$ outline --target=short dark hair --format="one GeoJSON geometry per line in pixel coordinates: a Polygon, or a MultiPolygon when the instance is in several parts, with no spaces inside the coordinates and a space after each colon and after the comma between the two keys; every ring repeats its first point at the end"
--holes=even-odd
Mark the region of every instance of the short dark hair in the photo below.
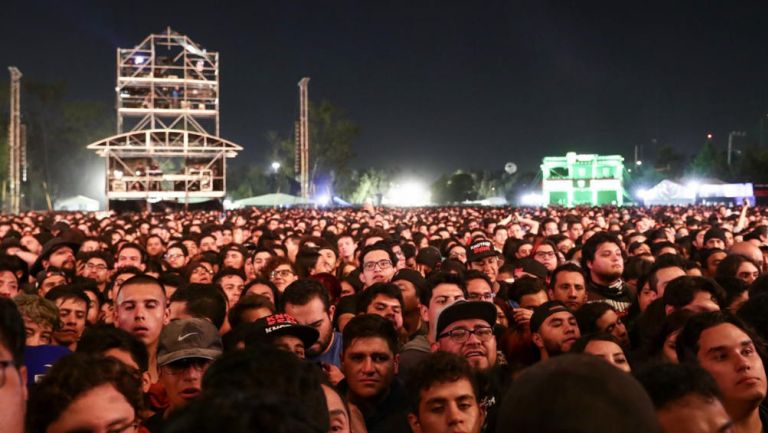
{"type": "Polygon", "coordinates": [[[534,294],[538,293],[542,291],[546,291],[546,286],[544,281],[540,278],[528,276],[527,275],[515,280],[509,288],[511,298],[519,304],[523,296],[534,294]]]}
{"type": "Polygon", "coordinates": [[[148,256],[143,246],[137,243],[133,242],[125,242],[117,249],[116,257],[120,255],[123,250],[130,248],[134,249],[140,252],[140,257],[141,263],[146,263],[148,259],[148,256]]]}
{"type": "Polygon", "coordinates": [[[77,255],[77,259],[83,262],[87,262],[91,259],[96,258],[100,259],[104,261],[108,269],[114,269],[114,257],[105,251],[97,250],[99,251],[79,252],[77,255]]]}
{"type": "Polygon", "coordinates": [[[225,277],[230,276],[237,276],[241,278],[245,282],[247,278],[244,271],[242,269],[238,269],[227,267],[220,269],[214,276],[213,279],[214,284],[220,285],[220,280],[225,277]]]}
{"type": "Polygon", "coordinates": [[[164,299],[167,296],[166,291],[164,286],[160,280],[156,278],[146,274],[139,274],[129,278],[122,284],[115,295],[114,301],[116,301],[122,291],[127,287],[133,285],[145,284],[156,285],[160,288],[164,299]]]}
{"type": "Polygon", "coordinates": [[[657,259],[654,264],[648,272],[647,279],[650,289],[655,292],[658,292],[657,288],[658,280],[657,273],[662,269],[677,267],[684,272],[686,264],[684,259],[680,256],[675,254],[664,254],[656,258],[657,259]]]}
{"type": "Polygon", "coordinates": [[[584,244],[582,248],[581,267],[587,272],[589,271],[588,262],[594,261],[597,250],[599,246],[605,243],[612,243],[622,248],[622,243],[616,235],[606,232],[597,232],[588,239],[584,244]]]}
{"type": "Polygon", "coordinates": [[[685,363],[681,364],[662,363],[648,366],[635,373],[635,376],[645,389],[653,402],[654,406],[658,410],[689,395],[698,395],[708,400],[721,398],[721,392],[713,377],[705,370],[699,366],[685,363]]]}
{"type": "Polygon", "coordinates": [[[362,314],[352,318],[343,329],[343,350],[346,351],[352,344],[355,339],[362,338],[371,338],[376,337],[381,338],[386,341],[389,348],[393,354],[399,353],[398,335],[392,322],[380,316],[372,314],[362,314]]]}
{"type": "Polygon", "coordinates": [[[319,298],[323,303],[325,311],[328,311],[330,307],[330,299],[327,289],[317,280],[306,278],[301,278],[288,285],[280,298],[279,306],[279,311],[285,311],[286,304],[299,305],[306,305],[314,299],[319,298]]]}
{"type": "Polygon", "coordinates": [[[395,265],[398,261],[396,254],[391,250],[390,245],[383,241],[379,241],[371,245],[364,247],[360,252],[359,256],[360,264],[361,269],[364,264],[364,259],[367,254],[373,251],[379,250],[383,251],[387,253],[391,262],[395,265]]]}
{"type": "MultiPolygon", "coordinates": [[[[492,289],[493,287],[493,283],[488,275],[481,271],[474,269],[464,269],[462,275],[465,285],[471,280],[480,279],[484,280],[492,289]]],[[[443,269],[443,267],[440,268],[443,269]]]]}
{"type": "Polygon", "coordinates": [[[111,325],[95,325],[97,326],[87,327],[83,333],[81,338],[78,342],[76,352],[81,353],[102,354],[111,349],[120,349],[129,353],[131,357],[138,366],[140,371],[144,372],[148,370],[148,352],[146,346],[139,340],[131,334],[124,330],[111,325]]]}
{"type": "Polygon", "coordinates": [[[86,306],[86,313],[89,307],[90,300],[83,289],[71,284],[65,284],[63,285],[57,286],[50,290],[45,296],[45,298],[53,302],[59,299],[70,299],[84,302],[86,306]]]}
{"type": "Polygon", "coordinates": [[[227,301],[226,296],[223,292],[217,285],[209,284],[191,284],[175,291],[171,297],[169,302],[185,302],[187,311],[191,316],[210,320],[217,329],[221,328],[226,318],[227,301]]]}
{"type": "Polygon", "coordinates": [[[475,398],[479,399],[479,391],[476,377],[465,358],[455,354],[443,351],[437,351],[426,356],[415,366],[411,374],[409,374],[406,388],[410,397],[411,409],[411,413],[418,414],[421,392],[428,389],[436,384],[443,383],[455,382],[461,379],[465,379],[469,381],[475,394],[475,398]]]}
{"type": "Polygon", "coordinates": [[[17,367],[21,366],[23,362],[24,349],[26,340],[24,322],[14,302],[8,298],[0,298],[0,343],[11,353],[14,363],[17,367]]]}
{"type": "Polygon", "coordinates": [[[569,262],[561,265],[556,268],[552,272],[549,283],[549,289],[552,290],[555,288],[556,279],[558,274],[562,272],[567,272],[578,273],[583,275],[583,269],[579,266],[573,263],[569,262]]]}
{"type": "Polygon", "coordinates": [[[608,303],[602,302],[590,302],[585,304],[573,313],[576,319],[581,333],[583,335],[600,332],[597,326],[597,322],[607,311],[615,311],[608,303]]]}
{"type": "Polygon", "coordinates": [[[734,315],[723,311],[716,311],[712,312],[707,312],[695,315],[688,319],[688,320],[678,335],[676,342],[676,349],[679,362],[685,362],[694,364],[698,364],[699,339],[702,333],[708,329],[723,324],[732,324],[744,332],[753,342],[758,353],[765,359],[764,353],[761,342],[752,329],[747,326],[741,319],[734,315]]]}
{"type": "Polygon", "coordinates": [[[357,314],[365,313],[372,302],[379,295],[383,295],[395,299],[399,302],[402,311],[404,311],[405,307],[401,289],[396,284],[390,283],[375,283],[362,291],[357,296],[357,314]]]}
{"type": "Polygon", "coordinates": [[[722,307],[724,309],[729,308],[733,302],[737,300],[740,296],[749,290],[749,284],[740,278],[734,277],[721,277],[715,279],[723,290],[724,297],[722,307]]]}
{"type": "Polygon", "coordinates": [[[724,291],[717,282],[709,278],[692,276],[680,276],[670,281],[667,286],[664,292],[663,299],[664,304],[679,309],[684,307],[693,301],[696,293],[703,292],[707,292],[711,294],[718,305],[722,305],[725,297],[724,291]]]}
{"type": "Polygon", "coordinates": [[[248,412],[242,412],[238,410],[212,414],[206,409],[206,405],[196,406],[196,402],[205,402],[208,397],[220,394],[227,409],[226,402],[231,403],[267,397],[281,399],[282,404],[277,406],[297,406],[290,414],[294,416],[301,414],[303,420],[313,425],[317,433],[327,431],[329,425],[328,412],[323,392],[320,384],[323,379],[322,371],[313,364],[303,361],[291,353],[277,349],[266,343],[257,348],[235,351],[225,354],[210,366],[203,378],[204,395],[181,412],[207,426],[202,428],[192,422],[185,428],[171,429],[167,431],[186,432],[191,431],[212,433],[221,431],[222,422],[228,422],[226,431],[230,432],[263,431],[293,433],[292,429],[276,429],[275,425],[284,426],[286,421],[279,418],[271,419],[272,424],[266,425],[263,430],[233,429],[229,426],[240,426],[244,415],[257,416],[248,412]],[[195,417],[195,412],[200,412],[201,416],[195,417]],[[302,405],[295,405],[296,401],[301,401],[302,405]],[[212,426],[209,420],[215,420],[212,426]]]}
{"type": "Polygon", "coordinates": [[[234,306],[232,306],[227,314],[231,328],[233,329],[244,322],[242,318],[243,314],[248,311],[260,308],[265,308],[271,311],[273,315],[276,311],[274,304],[267,298],[261,295],[251,294],[242,297],[234,306]]]}
{"type": "Polygon", "coordinates": [[[466,297],[467,295],[467,291],[465,283],[461,276],[446,272],[436,272],[431,274],[427,281],[426,289],[421,292],[420,299],[421,304],[428,307],[431,300],[434,288],[441,284],[450,284],[458,286],[466,297]]]}
{"type": "Polygon", "coordinates": [[[119,361],[99,355],[80,353],[75,353],[60,359],[55,363],[44,379],[33,388],[29,399],[26,419],[27,431],[31,432],[40,433],[47,431],[48,426],[60,417],[76,399],[92,389],[105,384],[110,384],[124,397],[133,408],[138,416],[143,406],[143,395],[139,378],[131,369],[119,361]]]}

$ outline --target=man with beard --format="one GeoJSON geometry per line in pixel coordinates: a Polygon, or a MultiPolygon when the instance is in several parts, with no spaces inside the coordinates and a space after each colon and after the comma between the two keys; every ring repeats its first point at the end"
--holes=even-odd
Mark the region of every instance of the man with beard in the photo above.
{"type": "Polygon", "coordinates": [[[615,235],[604,232],[598,232],[586,241],[582,250],[581,264],[588,278],[587,287],[589,301],[600,301],[605,302],[612,306],[620,316],[625,316],[632,302],[632,296],[629,288],[621,278],[624,268],[624,262],[621,242],[615,235]]]}
{"type": "Polygon", "coordinates": [[[308,360],[320,363],[328,375],[331,381],[335,383],[343,377],[340,371],[343,344],[341,333],[334,332],[332,324],[335,307],[331,305],[328,293],[319,281],[310,279],[300,279],[288,285],[280,299],[281,306],[280,311],[288,314],[296,319],[299,324],[311,327],[317,330],[319,334],[318,341],[306,350],[306,356],[308,360]]]}
{"type": "Polygon", "coordinates": [[[75,258],[75,253],[77,252],[79,245],[60,238],[54,238],[46,243],[41,254],[31,268],[31,273],[36,274],[42,270],[46,269],[50,266],[74,272],[76,263],[75,258]]]}
{"type": "Polygon", "coordinates": [[[530,321],[530,325],[533,343],[538,347],[542,361],[569,351],[571,347],[581,334],[574,314],[561,301],[548,301],[541,305],[535,309],[530,321]]]}

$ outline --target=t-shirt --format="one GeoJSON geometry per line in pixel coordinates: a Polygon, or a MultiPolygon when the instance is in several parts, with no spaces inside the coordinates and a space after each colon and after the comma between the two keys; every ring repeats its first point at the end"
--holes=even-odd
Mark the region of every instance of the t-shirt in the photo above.
{"type": "Polygon", "coordinates": [[[310,361],[327,363],[334,365],[339,368],[341,368],[341,358],[343,347],[342,334],[339,332],[334,332],[332,341],[330,347],[323,353],[314,357],[308,358],[310,361]]]}

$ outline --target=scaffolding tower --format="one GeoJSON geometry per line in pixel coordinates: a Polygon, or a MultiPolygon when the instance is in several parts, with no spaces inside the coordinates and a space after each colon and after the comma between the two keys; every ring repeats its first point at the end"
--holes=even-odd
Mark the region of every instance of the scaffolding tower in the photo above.
{"type": "Polygon", "coordinates": [[[26,153],[23,130],[23,126],[21,122],[20,99],[20,82],[23,75],[18,68],[14,66],[9,66],[10,78],[10,119],[8,131],[9,171],[9,197],[7,209],[9,213],[18,214],[20,210],[21,196],[21,186],[22,178],[26,181],[26,153]]]}
{"type": "Polygon", "coordinates": [[[175,32],[170,27],[163,33],[151,34],[134,48],[117,48],[117,65],[116,100],[117,130],[115,135],[87,145],[106,160],[106,194],[108,200],[173,200],[186,202],[190,199],[211,199],[224,197],[226,193],[226,159],[235,157],[242,147],[232,142],[220,138],[219,105],[220,78],[218,53],[206,50],[186,36],[175,32]]]}
{"type": "Polygon", "coordinates": [[[308,85],[310,78],[304,76],[298,84],[300,91],[300,115],[297,129],[296,150],[296,164],[297,168],[296,173],[298,174],[301,191],[301,197],[305,199],[309,198],[309,116],[309,110],[308,85]]]}

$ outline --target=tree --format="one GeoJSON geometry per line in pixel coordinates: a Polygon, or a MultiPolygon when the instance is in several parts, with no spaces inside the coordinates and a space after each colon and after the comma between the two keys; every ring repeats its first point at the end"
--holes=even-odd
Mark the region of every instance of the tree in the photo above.
{"type": "MultiPolygon", "coordinates": [[[[311,182],[317,184],[326,180],[333,191],[350,191],[354,189],[354,185],[350,185],[347,180],[351,174],[349,164],[354,156],[352,149],[354,140],[359,134],[360,129],[355,123],[347,118],[345,111],[325,99],[318,104],[310,102],[309,117],[310,146],[309,151],[309,174],[311,182]]],[[[281,164],[281,172],[286,175],[295,178],[299,175],[295,171],[295,147],[296,139],[293,135],[283,136],[271,130],[267,135],[267,140],[271,147],[271,159],[281,164]]]]}
{"type": "Polygon", "coordinates": [[[700,151],[693,160],[689,168],[689,174],[705,177],[715,177],[720,176],[723,172],[722,162],[724,158],[723,154],[715,148],[714,144],[711,139],[708,139],[700,151]]]}

